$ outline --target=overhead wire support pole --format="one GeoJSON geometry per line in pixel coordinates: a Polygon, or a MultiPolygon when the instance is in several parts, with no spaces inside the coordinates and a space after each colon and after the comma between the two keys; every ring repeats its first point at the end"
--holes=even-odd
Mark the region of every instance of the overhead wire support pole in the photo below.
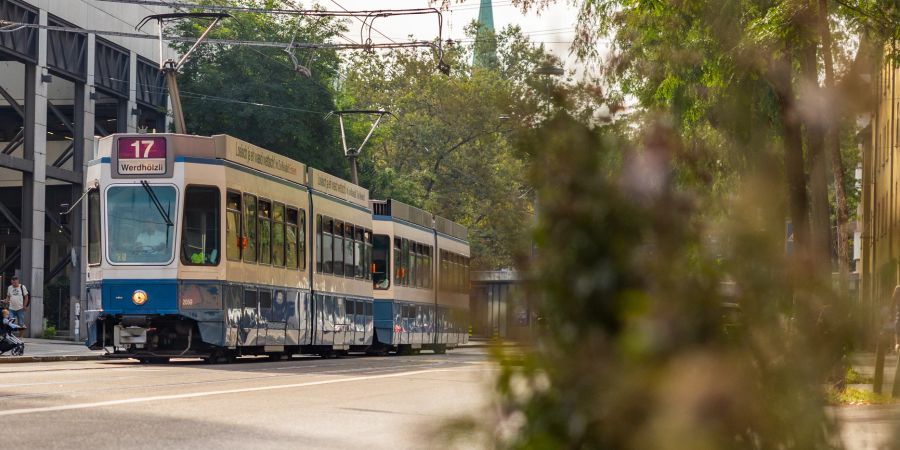
{"type": "Polygon", "coordinates": [[[389,115],[394,116],[391,112],[383,110],[342,110],[329,112],[325,117],[326,119],[332,116],[338,116],[342,143],[344,153],[348,160],[353,184],[359,185],[357,165],[357,159],[364,146],[373,134],[378,125],[385,115],[389,115]],[[360,145],[354,149],[348,149],[343,118],[344,115],[377,115],[378,117],[372,125],[368,133],[360,145]]]}

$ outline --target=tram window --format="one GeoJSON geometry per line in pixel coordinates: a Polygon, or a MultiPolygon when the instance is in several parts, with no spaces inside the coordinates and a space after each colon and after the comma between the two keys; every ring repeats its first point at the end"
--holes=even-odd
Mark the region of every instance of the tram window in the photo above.
{"type": "Polygon", "coordinates": [[[420,244],[420,253],[421,275],[421,288],[427,288],[428,272],[429,272],[428,257],[427,252],[428,246],[424,244],[420,244]]]}
{"type": "Polygon", "coordinates": [[[355,229],[354,249],[355,273],[355,277],[360,279],[364,278],[364,273],[367,266],[365,256],[365,230],[357,226],[355,229]]]}
{"type": "Polygon", "coordinates": [[[285,206],[281,203],[273,203],[272,224],[272,265],[281,267],[285,265],[285,206]]]}
{"type": "Polygon", "coordinates": [[[452,254],[451,257],[453,277],[453,290],[457,292],[459,291],[460,283],[460,275],[459,260],[459,256],[455,254],[452,254]]]}
{"type": "Polygon", "coordinates": [[[259,292],[259,306],[261,310],[266,309],[270,309],[272,306],[272,292],[269,290],[261,289],[259,292]]]}
{"type": "Polygon", "coordinates": [[[257,291],[248,289],[244,289],[244,307],[246,311],[246,309],[255,310],[257,307],[257,291]]]}
{"type": "Polygon", "coordinates": [[[298,267],[298,254],[297,249],[298,240],[297,231],[298,211],[293,208],[289,207],[286,209],[285,238],[285,256],[286,266],[292,269],[298,267]]]}
{"type": "Polygon", "coordinates": [[[373,316],[373,304],[370,302],[366,302],[365,305],[365,314],[368,316],[373,316]]]}
{"type": "Polygon", "coordinates": [[[456,255],[457,267],[457,292],[462,292],[464,283],[463,281],[464,275],[463,276],[464,269],[463,262],[464,258],[460,255],[456,255]]]}
{"type": "Polygon", "coordinates": [[[416,244],[416,287],[421,288],[425,287],[425,246],[421,244],[416,244]]]}
{"type": "Polygon", "coordinates": [[[237,261],[241,259],[242,238],[241,201],[241,194],[236,192],[228,191],[226,195],[226,256],[228,260],[237,261]]]}
{"type": "Polygon", "coordinates": [[[463,269],[463,292],[467,292],[469,289],[469,275],[470,257],[463,257],[464,264],[463,269]]]}
{"type": "Polygon", "coordinates": [[[315,265],[316,272],[320,273],[323,272],[323,219],[321,215],[316,215],[316,235],[315,239],[316,255],[316,267],[315,265]]]}
{"type": "Polygon", "coordinates": [[[332,231],[334,220],[328,217],[323,217],[322,234],[322,246],[321,244],[322,252],[322,272],[328,274],[333,273],[333,261],[332,246],[333,242],[332,231]]]}
{"type": "Polygon", "coordinates": [[[256,197],[251,194],[244,193],[244,239],[246,239],[246,244],[243,250],[243,260],[246,262],[257,262],[257,242],[256,197]]]}
{"type": "Polygon", "coordinates": [[[306,270],[306,211],[302,210],[299,211],[300,215],[300,224],[297,230],[297,262],[300,267],[300,270],[306,270]]]}
{"type": "Polygon", "coordinates": [[[334,223],[334,229],[333,233],[334,237],[333,253],[334,257],[333,270],[333,274],[343,276],[344,274],[344,253],[343,249],[344,243],[344,223],[336,220],[334,223]]]}
{"type": "Polygon", "coordinates": [[[101,264],[101,219],[100,196],[99,189],[92,189],[88,195],[88,264],[101,264]]]}
{"type": "Polygon", "coordinates": [[[355,263],[354,258],[354,226],[348,223],[349,224],[345,224],[344,233],[344,246],[343,250],[344,254],[344,274],[348,277],[354,277],[355,268],[354,267],[355,263]]]}
{"type": "Polygon", "coordinates": [[[271,242],[271,215],[272,211],[271,202],[267,200],[259,199],[258,212],[259,227],[258,231],[259,237],[259,262],[262,264],[270,264],[272,247],[271,242]]]}
{"type": "Polygon", "coordinates": [[[401,238],[394,238],[394,244],[393,251],[394,259],[393,257],[394,271],[394,284],[398,286],[402,285],[403,270],[402,265],[402,261],[401,238]]]}
{"type": "Polygon", "coordinates": [[[411,241],[409,247],[410,263],[410,276],[409,285],[412,287],[418,287],[417,280],[419,276],[418,251],[418,244],[411,241]]]}
{"type": "Polygon", "coordinates": [[[417,264],[418,258],[416,247],[417,249],[417,243],[410,241],[408,254],[409,256],[409,282],[410,287],[417,287],[416,280],[418,276],[418,268],[417,264]]]}
{"type": "Polygon", "coordinates": [[[426,246],[425,252],[426,254],[426,276],[425,287],[429,289],[433,289],[433,275],[434,271],[433,260],[433,246],[426,246]]]}
{"type": "Polygon", "coordinates": [[[402,241],[402,248],[403,280],[402,284],[405,286],[410,286],[410,248],[408,239],[403,238],[402,241]]]}
{"type": "Polygon", "coordinates": [[[184,213],[182,236],[182,262],[187,265],[197,265],[214,266],[219,264],[219,212],[220,204],[219,189],[215,187],[188,186],[185,192],[184,213]]]}
{"type": "Polygon", "coordinates": [[[169,264],[176,254],[175,229],[167,220],[176,218],[179,211],[177,203],[178,195],[174,186],[157,186],[145,188],[137,185],[117,185],[109,188],[106,193],[106,245],[106,252],[109,262],[113,264],[122,263],[169,264]],[[162,207],[158,212],[154,206],[154,203],[162,207]],[[153,195],[148,194],[148,190],[152,191],[153,195]]]}
{"type": "Polygon", "coordinates": [[[442,291],[446,290],[447,265],[445,255],[445,251],[440,250],[439,267],[439,289],[442,291]]]}
{"type": "Polygon", "coordinates": [[[372,252],[372,263],[374,270],[371,276],[374,289],[384,290],[390,288],[390,247],[391,243],[389,235],[373,235],[374,246],[372,252]]]}
{"type": "Polygon", "coordinates": [[[365,230],[364,234],[365,236],[365,254],[364,258],[365,262],[363,267],[364,273],[364,277],[367,281],[372,279],[373,247],[373,235],[371,230],[365,230]]]}
{"type": "Polygon", "coordinates": [[[306,270],[307,255],[306,248],[306,214],[304,210],[299,210],[298,246],[298,260],[300,270],[306,270]]]}
{"type": "Polygon", "coordinates": [[[346,302],[346,315],[351,316],[355,314],[355,301],[349,300],[349,298],[346,302]]]}

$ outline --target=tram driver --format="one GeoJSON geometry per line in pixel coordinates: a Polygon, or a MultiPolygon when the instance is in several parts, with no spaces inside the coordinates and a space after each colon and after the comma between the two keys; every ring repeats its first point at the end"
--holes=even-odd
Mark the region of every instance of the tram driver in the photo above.
{"type": "Polygon", "coordinates": [[[167,234],[161,230],[160,224],[147,221],[142,221],[141,230],[135,238],[135,244],[137,251],[145,253],[157,253],[164,252],[167,246],[167,234]]]}

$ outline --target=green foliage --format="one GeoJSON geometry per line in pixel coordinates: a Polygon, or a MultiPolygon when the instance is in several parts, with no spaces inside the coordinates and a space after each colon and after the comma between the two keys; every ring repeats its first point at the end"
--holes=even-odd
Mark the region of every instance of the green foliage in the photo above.
{"type": "MultiPolygon", "coordinates": [[[[347,177],[347,170],[340,148],[331,144],[338,140],[336,124],[325,120],[325,115],[334,108],[334,85],[340,61],[337,54],[330,50],[299,50],[295,52],[300,63],[309,66],[311,78],[296,71],[290,58],[282,49],[241,46],[202,45],[188,60],[178,77],[188,132],[202,135],[229,134],[324,170],[347,177]]],[[[287,18],[263,14],[235,13],[233,19],[225,20],[210,33],[210,38],[238,39],[277,42],[323,42],[338,35],[343,29],[342,23],[328,19],[287,18]]],[[[287,8],[291,6],[285,1],[228,1],[206,1],[208,2],[274,8],[287,8]]],[[[200,35],[209,21],[190,21],[180,26],[182,35],[200,35]]],[[[185,44],[177,46],[181,51],[187,48],[185,44]]]]}
{"type": "Polygon", "coordinates": [[[542,214],[534,236],[541,250],[539,258],[529,260],[531,280],[528,295],[542,315],[533,349],[499,353],[502,370],[497,380],[497,416],[492,420],[478,419],[469,425],[483,432],[481,445],[499,448],[648,448],[657,449],[736,448],[831,448],[837,429],[824,413],[823,380],[846,344],[848,312],[835,304],[827,284],[812,278],[797,287],[790,283],[779,235],[783,218],[773,201],[783,197],[768,177],[746,177],[731,200],[731,216],[717,223],[730,238],[713,252],[705,238],[712,223],[694,201],[703,194],[675,183],[677,149],[684,144],[674,128],[661,118],[646,130],[639,144],[624,142],[608,129],[592,130],[563,113],[521,142],[534,162],[529,180],[538,188],[542,214]],[[723,302],[741,304],[738,327],[722,307],[723,302]],[[736,281],[735,291],[726,295],[725,281],[736,281]]]}
{"type": "Polygon", "coordinates": [[[828,404],[833,405],[862,405],[885,404],[893,403],[889,397],[871,392],[873,391],[854,388],[847,388],[840,390],[831,388],[826,391],[826,396],[828,404]]]}
{"type": "Polygon", "coordinates": [[[844,379],[845,384],[873,384],[873,377],[869,376],[862,375],[851,367],[848,367],[845,374],[844,379]]]}
{"type": "MultiPolygon", "coordinates": [[[[342,108],[367,109],[384,108],[396,116],[384,121],[363,151],[360,178],[376,198],[392,197],[435,212],[469,227],[476,267],[493,269],[512,266],[512,249],[517,247],[523,228],[532,215],[532,194],[524,179],[528,162],[512,145],[521,133],[538,123],[550,104],[547,94],[555,88],[555,84],[535,74],[535,69],[552,60],[542,49],[529,43],[518,28],[507,28],[497,35],[497,69],[472,68],[472,48],[457,45],[447,49],[444,58],[452,66],[451,76],[437,72],[435,54],[416,50],[404,50],[376,55],[355,55],[348,65],[348,73],[341,86],[339,103],[342,108]]],[[[358,144],[368,131],[371,122],[366,118],[348,125],[348,145],[358,144]]]]}
{"type": "Polygon", "coordinates": [[[56,330],[57,331],[55,326],[49,326],[45,328],[44,328],[42,336],[45,339],[51,339],[55,338],[56,334],[56,330]]]}

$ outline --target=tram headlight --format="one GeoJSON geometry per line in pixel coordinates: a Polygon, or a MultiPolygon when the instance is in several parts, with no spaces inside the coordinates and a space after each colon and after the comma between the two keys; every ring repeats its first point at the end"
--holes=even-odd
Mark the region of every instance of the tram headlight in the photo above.
{"type": "Polygon", "coordinates": [[[132,301],[134,304],[139,306],[144,304],[148,300],[148,296],[146,292],[142,290],[135,290],[132,295],[132,301]]]}

